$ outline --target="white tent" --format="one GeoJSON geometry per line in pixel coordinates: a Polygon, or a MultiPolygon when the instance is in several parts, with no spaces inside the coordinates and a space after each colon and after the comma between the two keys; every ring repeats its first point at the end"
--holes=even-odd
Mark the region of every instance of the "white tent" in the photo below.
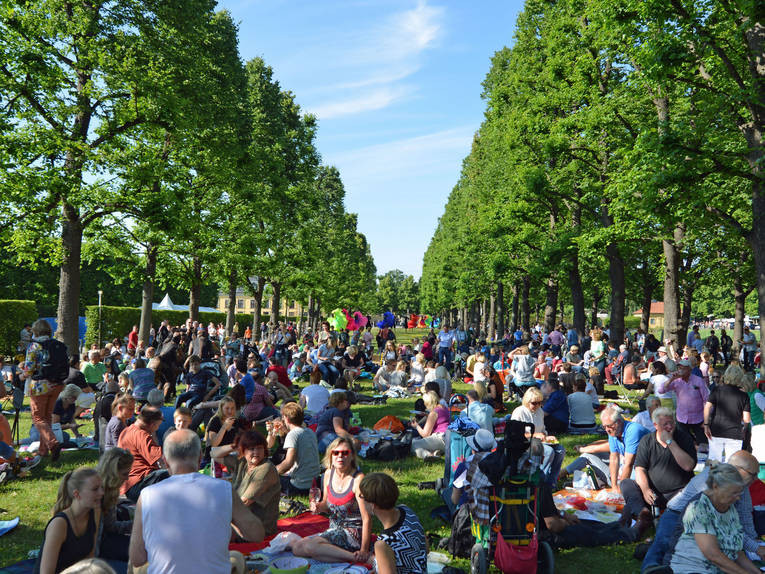
{"type": "MultiPolygon", "coordinates": [[[[189,307],[188,305],[178,305],[173,303],[168,293],[166,293],[161,302],[152,304],[152,309],[157,310],[171,310],[188,311],[189,307]]],[[[215,308],[199,306],[199,312],[219,312],[215,308]]]]}

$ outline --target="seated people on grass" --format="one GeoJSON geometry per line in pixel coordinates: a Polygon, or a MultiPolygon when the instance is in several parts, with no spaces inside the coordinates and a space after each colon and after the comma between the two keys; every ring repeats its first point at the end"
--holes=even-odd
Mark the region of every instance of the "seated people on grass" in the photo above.
{"type": "Polygon", "coordinates": [[[326,562],[368,562],[370,557],[371,533],[372,520],[366,505],[361,504],[363,495],[360,496],[359,483],[365,478],[358,468],[358,462],[355,447],[352,441],[341,435],[329,444],[324,458],[325,472],[323,482],[323,495],[321,501],[311,500],[311,511],[328,513],[330,521],[328,530],[318,535],[305,538],[293,543],[292,550],[295,555],[306,557],[326,562]]]}
{"type": "Polygon", "coordinates": [[[535,359],[530,355],[529,348],[526,344],[513,350],[508,354],[508,358],[512,358],[512,363],[510,369],[510,373],[506,378],[506,382],[511,396],[515,394],[522,396],[527,388],[536,384],[534,376],[535,359]]]}
{"type": "Polygon", "coordinates": [[[654,428],[652,418],[652,414],[657,408],[661,406],[661,398],[654,396],[648,396],[645,402],[647,410],[638,412],[632,419],[632,421],[640,424],[652,432],[654,428]]]}
{"type": "Polygon", "coordinates": [[[139,357],[135,362],[135,368],[129,374],[129,383],[133,396],[137,402],[142,403],[147,402],[148,393],[152,390],[157,388],[155,381],[155,372],[146,366],[146,361],[139,357]]]}
{"type": "Polygon", "coordinates": [[[641,425],[624,419],[621,408],[614,404],[610,404],[601,412],[601,423],[608,436],[608,441],[597,441],[590,445],[579,447],[580,456],[565,468],[565,474],[572,474],[577,470],[582,470],[589,464],[594,470],[599,480],[618,491],[619,483],[632,475],[635,457],[640,440],[651,431],[641,425]]]}
{"type": "Polygon", "coordinates": [[[744,532],[734,504],[747,488],[737,468],[729,464],[710,461],[706,488],[697,500],[689,504],[684,513],[682,522],[684,531],[677,543],[670,563],[671,571],[675,574],[715,574],[719,572],[736,572],[756,574],[760,571],[747,556],[744,550],[744,532]]]}
{"type": "Polygon", "coordinates": [[[365,363],[363,355],[359,353],[358,347],[355,345],[350,345],[343,356],[340,363],[343,377],[351,383],[359,377],[361,373],[361,369],[364,367],[365,363]]]}
{"type": "Polygon", "coordinates": [[[75,420],[76,404],[78,398],[82,392],[80,388],[73,384],[69,384],[64,387],[54,404],[52,419],[53,424],[59,423],[62,430],[63,440],[63,448],[77,447],[75,443],[69,439],[69,434],[63,431],[71,430],[75,437],[80,437],[79,427],[83,425],[75,420]]]}
{"type": "Polygon", "coordinates": [[[120,435],[127,428],[128,422],[133,416],[135,411],[135,400],[130,395],[124,394],[119,396],[112,402],[112,416],[105,428],[103,440],[104,442],[104,452],[117,447],[120,435]]]}
{"type": "Polygon", "coordinates": [[[320,453],[326,449],[328,444],[335,440],[338,437],[344,437],[358,446],[358,441],[349,433],[351,411],[350,410],[350,402],[345,392],[339,391],[331,394],[327,408],[320,414],[316,431],[320,453]]]}
{"type": "Polygon", "coordinates": [[[635,458],[635,478],[624,478],[619,486],[625,501],[623,517],[634,517],[643,514],[650,517],[650,506],[655,506],[663,510],[670,499],[683,489],[694,476],[693,471],[696,464],[696,451],[693,440],[685,431],[676,427],[673,410],[664,407],[660,407],[653,411],[652,418],[655,430],[640,440],[635,458]]]}
{"type": "Polygon", "coordinates": [[[373,383],[375,390],[382,392],[387,391],[391,384],[391,375],[395,372],[396,363],[395,359],[385,360],[383,367],[382,365],[374,376],[373,383]]]}
{"type": "Polygon", "coordinates": [[[117,508],[121,486],[127,478],[132,465],[133,457],[128,451],[114,447],[105,452],[101,456],[98,463],[98,472],[101,478],[104,492],[102,506],[103,523],[102,523],[99,556],[103,558],[118,560],[128,562],[129,540],[132,528],[132,520],[127,516],[122,517],[118,516],[117,508]]]}
{"type": "Polygon", "coordinates": [[[323,411],[329,401],[329,390],[321,385],[321,372],[318,367],[314,367],[309,376],[309,384],[302,389],[299,399],[299,403],[302,408],[309,412],[314,416],[323,411]]]}
{"type": "Polygon", "coordinates": [[[556,434],[564,433],[568,431],[569,419],[569,408],[566,395],[560,387],[557,379],[557,375],[550,373],[549,378],[542,386],[542,392],[546,399],[542,407],[544,414],[544,420],[545,428],[556,434]]]}
{"type": "Polygon", "coordinates": [[[587,384],[584,378],[577,378],[574,383],[575,392],[571,393],[566,399],[568,404],[570,417],[569,420],[569,429],[573,432],[581,432],[586,429],[588,430],[596,428],[596,422],[592,397],[586,393],[587,384]]]}
{"type": "Polygon", "coordinates": [[[55,505],[53,509],[53,516],[45,528],[42,545],[34,570],[35,574],[53,574],[58,573],[82,559],[94,556],[98,526],[100,522],[102,502],[104,492],[101,478],[94,468],[81,468],[66,473],[60,484],[55,505]]]}
{"type": "Polygon", "coordinates": [[[133,455],[133,463],[128,478],[121,488],[121,493],[134,502],[136,501],[142,489],[149,485],[167,478],[167,470],[161,469],[163,463],[162,450],[156,439],[156,432],[162,422],[163,418],[161,411],[151,406],[144,406],[139,414],[135,423],[123,430],[119,437],[118,447],[126,450],[133,455]]]}
{"type": "Polygon", "coordinates": [[[404,505],[395,506],[399,496],[399,489],[394,479],[386,473],[371,473],[364,476],[359,485],[361,504],[366,506],[368,514],[376,516],[384,528],[374,544],[374,563],[375,571],[380,573],[413,574],[425,574],[427,570],[427,545],[424,530],[416,514],[408,507],[404,505]]]}
{"type": "Polygon", "coordinates": [[[279,475],[274,465],[267,456],[267,440],[254,429],[239,434],[232,444],[211,448],[211,456],[219,463],[225,464],[232,476],[232,485],[240,499],[262,523],[266,537],[276,533],[281,489],[279,475]]]}
{"type": "Polygon", "coordinates": [[[292,402],[281,406],[282,425],[270,425],[267,441],[269,449],[273,447],[277,434],[284,436],[283,447],[286,453],[283,461],[275,467],[280,475],[281,491],[288,495],[307,495],[314,479],[320,476],[321,469],[316,434],[304,426],[304,410],[296,403],[292,402]]]}
{"type": "Polygon", "coordinates": [[[580,547],[592,547],[609,545],[623,542],[630,543],[640,540],[651,524],[650,516],[641,515],[634,527],[627,527],[612,523],[608,524],[591,520],[581,520],[574,515],[559,511],[555,506],[551,487],[547,485],[542,485],[539,490],[540,515],[543,519],[540,525],[540,540],[548,542],[553,548],[560,549],[580,547]]]}
{"type": "Polygon", "coordinates": [[[262,383],[263,379],[261,374],[253,375],[254,383],[253,391],[250,399],[244,409],[243,413],[248,422],[252,422],[279,416],[279,411],[275,407],[268,390],[262,383]]]}
{"type": "Polygon", "coordinates": [[[412,441],[411,450],[418,458],[423,459],[443,454],[445,450],[444,434],[450,422],[450,410],[439,403],[439,397],[434,391],[429,391],[423,394],[423,400],[428,413],[425,421],[422,425],[412,418],[411,425],[419,436],[412,441]]]}
{"type": "Polygon", "coordinates": [[[493,432],[494,427],[493,423],[494,409],[489,405],[480,401],[477,393],[475,389],[469,389],[466,394],[468,402],[467,406],[460,414],[461,417],[469,419],[474,422],[480,427],[489,431],[493,432]]]}
{"type": "Polygon", "coordinates": [[[176,407],[182,406],[185,402],[188,408],[193,408],[196,404],[210,399],[215,393],[220,386],[220,381],[210,373],[210,371],[201,369],[201,360],[197,355],[193,355],[187,360],[188,372],[185,378],[187,385],[187,391],[177,397],[176,403],[176,407]],[[213,387],[208,389],[210,381],[213,383],[213,387]]]}
{"type": "Polygon", "coordinates": [[[274,371],[270,371],[266,376],[266,386],[273,404],[280,402],[286,403],[287,402],[294,401],[294,397],[289,389],[279,382],[278,374],[274,371]]]}
{"type": "Polygon", "coordinates": [[[286,388],[290,388],[292,384],[287,371],[285,367],[279,363],[279,360],[273,355],[269,360],[269,365],[266,371],[266,378],[272,372],[276,372],[278,382],[286,388]]]}
{"type": "MultiPolygon", "coordinates": [[[[174,416],[176,409],[172,406],[165,406],[164,401],[164,394],[162,390],[158,388],[151,389],[147,396],[147,404],[156,408],[162,412],[163,417],[163,421],[157,431],[157,436],[160,446],[163,444],[164,436],[171,427],[174,426],[174,416]]],[[[186,407],[180,407],[180,409],[187,410],[186,407]]]]}
{"type": "MultiPolygon", "coordinates": [[[[670,572],[664,567],[670,563],[676,543],[683,531],[683,515],[690,503],[699,499],[706,488],[710,470],[710,464],[697,474],[684,489],[669,502],[665,511],[659,519],[654,539],[643,560],[642,572],[670,572]]],[[[752,501],[748,488],[756,478],[759,467],[758,460],[746,451],[738,451],[730,456],[728,464],[732,465],[738,472],[744,486],[741,496],[734,503],[743,534],[743,549],[758,556],[765,559],[765,546],[759,545],[759,539],[754,527],[752,501]]]]}
{"type": "MultiPolygon", "coordinates": [[[[555,437],[547,434],[542,407],[544,400],[542,392],[538,388],[531,386],[524,393],[521,406],[515,408],[511,416],[511,420],[520,421],[534,425],[533,436],[542,440],[554,441],[555,437]]],[[[544,444],[544,459],[542,463],[542,470],[545,474],[547,481],[551,483],[557,480],[565,454],[565,450],[561,444],[544,444]]]]}
{"type": "MultiPolygon", "coordinates": [[[[258,518],[244,506],[235,489],[228,482],[197,473],[202,453],[200,440],[193,431],[185,429],[169,434],[165,443],[165,455],[171,475],[169,479],[146,489],[142,492],[136,508],[130,544],[130,562],[134,568],[143,567],[148,561],[148,569],[133,570],[137,574],[148,572],[161,572],[171,574],[186,574],[192,572],[226,574],[233,571],[228,547],[233,527],[239,538],[253,542],[260,542],[264,536],[263,526],[258,518]]],[[[242,569],[235,571],[243,573],[242,556],[236,552],[235,558],[242,569]]]]}

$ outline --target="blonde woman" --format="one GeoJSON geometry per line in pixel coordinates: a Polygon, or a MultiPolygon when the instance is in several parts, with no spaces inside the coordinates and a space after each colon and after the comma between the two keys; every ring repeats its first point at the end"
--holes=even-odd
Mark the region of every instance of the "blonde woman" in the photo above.
{"type": "MultiPolygon", "coordinates": [[[[533,438],[537,438],[544,441],[554,441],[555,437],[547,434],[544,419],[544,412],[542,408],[544,397],[541,391],[536,387],[530,387],[524,394],[521,406],[515,408],[510,419],[533,424],[534,428],[533,438]]],[[[559,444],[544,444],[544,457],[541,468],[545,474],[547,482],[551,485],[556,481],[561,469],[565,454],[565,449],[559,444]]]]}
{"type": "Polygon", "coordinates": [[[117,511],[120,489],[123,483],[127,480],[133,461],[132,453],[120,448],[113,448],[104,452],[99,461],[97,469],[101,478],[104,492],[102,506],[103,520],[101,526],[99,555],[103,558],[124,561],[128,561],[128,553],[130,536],[132,529],[132,520],[119,520],[117,511]]]}
{"type": "Polygon", "coordinates": [[[65,474],[60,484],[56,501],[53,511],[53,516],[46,527],[38,560],[35,566],[35,573],[44,574],[58,573],[81,560],[93,557],[104,492],[100,476],[95,468],[82,468],[65,474]]]}
{"type": "Polygon", "coordinates": [[[746,375],[739,366],[730,366],[726,371],[720,384],[716,385],[714,389],[708,396],[704,405],[704,432],[709,441],[709,449],[708,460],[713,460],[725,462],[730,455],[742,448],[746,425],[751,422],[751,408],[749,395],[742,389],[746,375]]]}
{"type": "Polygon", "coordinates": [[[592,340],[590,348],[591,356],[591,364],[597,368],[601,377],[604,376],[606,361],[606,347],[605,343],[602,339],[602,331],[598,328],[596,328],[591,331],[591,336],[592,340]]]}
{"type": "Polygon", "coordinates": [[[410,370],[410,383],[416,386],[420,386],[424,383],[425,377],[425,371],[426,361],[423,353],[418,353],[411,365],[410,370]]]}
{"type": "Polygon", "coordinates": [[[427,459],[445,452],[444,435],[450,421],[450,410],[439,402],[439,397],[434,391],[429,391],[423,394],[423,400],[428,414],[422,426],[412,417],[411,426],[418,434],[420,438],[415,438],[412,442],[411,451],[419,458],[427,459]]]}

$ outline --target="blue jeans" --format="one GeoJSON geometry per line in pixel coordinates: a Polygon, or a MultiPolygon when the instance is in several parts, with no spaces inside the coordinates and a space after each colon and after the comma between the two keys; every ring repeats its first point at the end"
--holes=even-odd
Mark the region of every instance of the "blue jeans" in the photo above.
{"type": "Polygon", "coordinates": [[[744,364],[743,366],[744,370],[748,371],[753,370],[755,365],[754,361],[756,353],[756,351],[750,351],[744,350],[743,356],[744,360],[744,364]]]}
{"type": "Polygon", "coordinates": [[[336,381],[339,376],[339,371],[332,363],[328,362],[319,362],[318,367],[321,372],[324,379],[329,383],[334,386],[336,381]]]}
{"type": "Polygon", "coordinates": [[[541,469],[545,474],[547,483],[554,487],[561,469],[565,456],[565,448],[560,444],[555,444],[553,445],[544,445],[551,447],[552,453],[550,454],[546,447],[545,450],[545,456],[543,460],[541,469]]]}
{"type": "Polygon", "coordinates": [[[177,397],[175,405],[176,409],[181,406],[182,406],[185,401],[187,408],[191,409],[197,404],[203,401],[206,392],[199,393],[196,391],[186,391],[177,397]]]}
{"type": "Polygon", "coordinates": [[[453,353],[451,347],[443,347],[439,346],[438,351],[438,362],[446,366],[447,369],[451,370],[452,366],[453,353]]]}
{"type": "Polygon", "coordinates": [[[327,448],[338,436],[338,435],[332,432],[326,432],[318,441],[318,448],[319,452],[325,452],[327,448]]]}
{"type": "Polygon", "coordinates": [[[646,570],[649,566],[662,565],[666,565],[670,562],[672,551],[682,531],[682,514],[670,509],[666,509],[659,519],[656,529],[654,539],[645,556],[642,564],[641,571],[646,570]]]}
{"type": "Polygon", "coordinates": [[[11,446],[4,442],[0,441],[0,457],[1,457],[7,460],[11,460],[15,455],[15,450],[11,446]]]}

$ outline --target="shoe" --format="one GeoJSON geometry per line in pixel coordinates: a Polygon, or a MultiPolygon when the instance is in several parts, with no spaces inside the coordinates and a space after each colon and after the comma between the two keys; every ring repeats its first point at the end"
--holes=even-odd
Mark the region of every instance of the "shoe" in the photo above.
{"type": "Polygon", "coordinates": [[[9,475],[8,471],[3,471],[1,472],[0,473],[0,485],[2,484],[8,479],[9,475]]]}
{"type": "Polygon", "coordinates": [[[59,443],[50,449],[51,462],[56,462],[59,460],[62,448],[61,444],[59,443]]]}
{"type": "Polygon", "coordinates": [[[642,509],[637,518],[635,527],[636,527],[638,531],[639,539],[643,536],[648,529],[653,526],[653,517],[650,509],[645,508],[642,509]]]}

